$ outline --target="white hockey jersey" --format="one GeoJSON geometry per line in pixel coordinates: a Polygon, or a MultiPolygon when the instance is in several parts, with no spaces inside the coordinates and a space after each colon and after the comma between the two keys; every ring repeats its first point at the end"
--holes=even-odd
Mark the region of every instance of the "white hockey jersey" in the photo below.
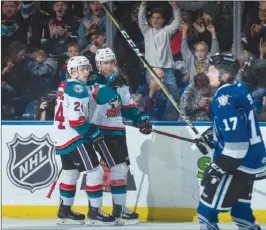
{"type": "Polygon", "coordinates": [[[88,121],[88,117],[89,113],[88,110],[89,96],[88,91],[86,85],[82,84],[75,80],[68,80],[61,83],[58,88],[54,120],[54,135],[56,150],[56,154],[68,154],[79,145],[89,141],[88,139],[83,137],[90,131],[90,125],[88,121]]]}
{"type": "Polygon", "coordinates": [[[137,108],[130,94],[128,86],[124,86],[116,89],[114,89],[104,84],[96,84],[88,86],[90,96],[89,109],[89,122],[99,126],[104,134],[113,135],[125,135],[125,126],[123,122],[123,117],[124,117],[130,120],[135,121],[140,113],[137,108]]]}

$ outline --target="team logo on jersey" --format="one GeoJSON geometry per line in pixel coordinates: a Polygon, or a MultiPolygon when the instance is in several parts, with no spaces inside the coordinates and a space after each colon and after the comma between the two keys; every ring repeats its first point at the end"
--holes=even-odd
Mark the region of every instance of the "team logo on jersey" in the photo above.
{"type": "Polygon", "coordinates": [[[33,134],[26,138],[24,138],[16,134],[13,140],[7,144],[9,151],[9,160],[7,166],[7,174],[11,182],[15,185],[21,188],[28,190],[32,193],[37,190],[49,186],[54,180],[57,174],[57,165],[55,159],[55,147],[48,134],[41,138],[38,138],[33,134]]]}
{"type": "Polygon", "coordinates": [[[120,96],[117,95],[117,96],[108,102],[109,104],[112,108],[112,109],[119,108],[121,105],[121,100],[120,96]]]}
{"type": "Polygon", "coordinates": [[[233,96],[230,95],[223,95],[219,97],[215,100],[218,101],[219,105],[218,107],[220,108],[222,106],[230,105],[230,103],[228,101],[229,98],[233,96]]]}
{"type": "Polygon", "coordinates": [[[82,86],[80,85],[74,85],[73,87],[73,91],[77,93],[81,93],[85,91],[84,90],[82,86]]]}

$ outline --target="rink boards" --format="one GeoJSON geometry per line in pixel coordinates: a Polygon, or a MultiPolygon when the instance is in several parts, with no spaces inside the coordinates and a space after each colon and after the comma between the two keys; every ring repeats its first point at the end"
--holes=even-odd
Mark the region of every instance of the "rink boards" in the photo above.
{"type": "MultiPolygon", "coordinates": [[[[200,192],[199,183],[202,173],[212,158],[208,156],[204,156],[190,143],[157,134],[143,135],[134,127],[127,126],[127,140],[130,159],[131,163],[128,175],[128,187],[127,206],[139,212],[141,220],[187,222],[196,221],[196,210],[200,192]]],[[[59,157],[54,154],[52,122],[2,122],[2,200],[2,217],[17,218],[56,218],[59,200],[58,183],[50,199],[45,198],[61,166],[59,157]]],[[[255,183],[252,206],[259,223],[266,223],[266,180],[255,183]]],[[[195,137],[187,125],[182,123],[168,122],[158,123],[153,123],[154,129],[189,138],[195,137]]],[[[78,183],[75,201],[75,211],[87,212],[87,197],[84,190],[85,182],[85,175],[82,175],[78,183]]],[[[110,178],[108,169],[103,166],[105,173],[103,180],[104,190],[103,205],[105,211],[111,212],[112,203],[109,184],[110,178]]],[[[208,123],[194,123],[201,134],[212,124],[208,123]]],[[[229,214],[222,214],[220,220],[226,222],[231,221],[229,214]]],[[[260,128],[266,141],[266,124],[262,123],[260,128]]]]}

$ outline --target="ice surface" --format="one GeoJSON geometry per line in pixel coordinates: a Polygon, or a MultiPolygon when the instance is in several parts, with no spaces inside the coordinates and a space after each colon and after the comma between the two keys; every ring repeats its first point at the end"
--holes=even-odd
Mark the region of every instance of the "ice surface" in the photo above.
{"type": "MultiPolygon", "coordinates": [[[[70,230],[85,230],[95,229],[99,230],[122,229],[120,230],[127,229],[135,230],[142,229],[159,229],[163,230],[167,229],[178,230],[178,229],[189,230],[199,229],[199,225],[196,223],[166,223],[146,222],[142,222],[137,225],[126,226],[94,227],[83,225],[66,225],[60,226],[56,225],[56,220],[35,220],[13,219],[2,219],[2,229],[9,230],[47,230],[55,230],[59,229],[70,230]]],[[[221,230],[237,230],[237,227],[233,224],[219,224],[221,230]]],[[[262,229],[266,230],[266,225],[261,225],[262,229]]]]}

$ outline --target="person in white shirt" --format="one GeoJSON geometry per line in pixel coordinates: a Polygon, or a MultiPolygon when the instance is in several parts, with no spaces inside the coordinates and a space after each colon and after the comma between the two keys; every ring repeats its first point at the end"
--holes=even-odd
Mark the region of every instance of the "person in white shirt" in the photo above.
{"type": "MultiPolygon", "coordinates": [[[[165,75],[165,82],[166,86],[174,99],[178,99],[178,90],[177,86],[173,66],[174,68],[174,64],[173,57],[171,52],[170,43],[171,37],[175,34],[180,25],[181,20],[181,16],[180,11],[177,7],[175,2],[169,2],[173,9],[174,18],[171,24],[164,26],[165,22],[165,18],[162,9],[157,8],[152,10],[149,17],[149,23],[146,19],[146,1],[142,1],[139,8],[138,17],[139,26],[144,37],[145,47],[145,57],[149,64],[153,67],[163,68],[165,75]]],[[[168,99],[167,104],[165,120],[176,120],[178,117],[178,113],[174,109],[174,108],[168,99]],[[168,114],[171,113],[172,115],[168,114]]],[[[147,82],[149,82],[149,75],[147,71],[146,78],[147,82]]]]}

